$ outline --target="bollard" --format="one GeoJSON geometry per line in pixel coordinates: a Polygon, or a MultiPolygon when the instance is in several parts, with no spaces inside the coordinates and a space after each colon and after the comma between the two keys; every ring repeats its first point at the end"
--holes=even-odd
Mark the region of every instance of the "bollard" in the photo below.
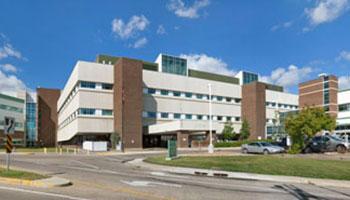
{"type": "Polygon", "coordinates": [[[66,152],[68,155],[69,151],[68,146],[66,149],[66,152]]]}
{"type": "Polygon", "coordinates": [[[60,155],[62,155],[62,148],[60,148],[60,155]]]}
{"type": "Polygon", "coordinates": [[[74,149],[74,155],[78,154],[77,153],[77,149],[75,147],[74,149]]]}
{"type": "Polygon", "coordinates": [[[48,148],[44,147],[44,154],[47,154],[47,149],[48,148]]]}
{"type": "Polygon", "coordinates": [[[56,146],[55,148],[55,152],[57,155],[58,151],[58,148],[56,146]]]}
{"type": "Polygon", "coordinates": [[[90,155],[90,151],[88,149],[87,151],[87,155],[90,155]]]}

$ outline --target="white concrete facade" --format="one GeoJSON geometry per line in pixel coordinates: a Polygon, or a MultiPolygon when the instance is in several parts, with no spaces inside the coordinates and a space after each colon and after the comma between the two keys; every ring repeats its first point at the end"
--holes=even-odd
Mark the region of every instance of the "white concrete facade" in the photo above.
{"type": "Polygon", "coordinates": [[[338,94],[338,101],[339,109],[337,119],[337,125],[340,126],[347,126],[348,128],[343,127],[341,130],[336,130],[336,132],[350,132],[350,94],[350,90],[345,90],[343,91],[339,91],[338,94]],[[344,109],[340,109],[341,107],[345,107],[344,109]]]}

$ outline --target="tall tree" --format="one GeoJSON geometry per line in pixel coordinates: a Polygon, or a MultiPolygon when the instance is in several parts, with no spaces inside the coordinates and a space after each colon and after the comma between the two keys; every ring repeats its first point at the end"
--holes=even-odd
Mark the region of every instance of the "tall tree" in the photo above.
{"type": "Polygon", "coordinates": [[[232,140],[234,136],[234,128],[232,127],[232,123],[230,122],[226,122],[223,130],[222,131],[222,136],[223,140],[232,140]]]}
{"type": "Polygon", "coordinates": [[[241,129],[240,130],[240,138],[241,140],[245,140],[249,138],[250,134],[250,127],[248,121],[245,119],[244,118],[241,129]]]}
{"type": "Polygon", "coordinates": [[[336,128],[336,122],[335,117],[330,116],[329,114],[325,112],[323,108],[312,108],[306,107],[308,108],[303,109],[297,114],[288,116],[286,119],[285,124],[286,131],[290,136],[292,140],[292,150],[295,152],[300,152],[305,146],[305,142],[307,141],[315,135],[323,130],[332,131],[336,128]]]}

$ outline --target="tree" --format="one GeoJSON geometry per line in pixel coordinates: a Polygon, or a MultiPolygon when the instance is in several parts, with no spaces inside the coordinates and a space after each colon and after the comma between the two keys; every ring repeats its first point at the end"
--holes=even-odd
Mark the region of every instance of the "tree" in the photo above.
{"type": "Polygon", "coordinates": [[[110,137],[112,148],[112,149],[116,148],[116,146],[120,140],[120,138],[119,133],[117,133],[116,131],[114,132],[110,135],[110,137]]]}
{"type": "Polygon", "coordinates": [[[222,132],[222,136],[223,140],[232,140],[234,136],[235,132],[234,134],[234,128],[232,127],[232,123],[230,122],[226,122],[224,128],[222,132]]]}
{"type": "Polygon", "coordinates": [[[305,146],[305,142],[307,141],[321,131],[325,130],[329,131],[333,131],[336,127],[336,122],[335,117],[330,116],[329,114],[325,112],[323,108],[312,108],[306,107],[308,108],[303,109],[297,114],[293,115],[289,115],[286,119],[285,124],[286,131],[291,138],[292,142],[292,151],[296,153],[300,152],[305,146]]]}
{"type": "Polygon", "coordinates": [[[245,140],[249,138],[250,134],[250,127],[248,121],[245,119],[244,118],[241,129],[240,130],[240,138],[241,140],[245,140]]]}

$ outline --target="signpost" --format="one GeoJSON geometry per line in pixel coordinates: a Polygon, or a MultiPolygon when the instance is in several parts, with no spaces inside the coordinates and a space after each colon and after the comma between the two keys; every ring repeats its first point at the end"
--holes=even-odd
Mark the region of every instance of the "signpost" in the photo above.
{"type": "Polygon", "coordinates": [[[177,157],[177,147],[176,140],[168,140],[167,144],[168,148],[168,153],[166,159],[167,160],[171,160],[177,157]]]}
{"type": "Polygon", "coordinates": [[[15,130],[15,119],[11,117],[5,117],[4,132],[5,136],[6,134],[7,139],[6,146],[5,144],[6,150],[6,160],[7,170],[11,169],[10,168],[10,156],[12,152],[13,147],[12,134],[14,134],[15,130]]]}

